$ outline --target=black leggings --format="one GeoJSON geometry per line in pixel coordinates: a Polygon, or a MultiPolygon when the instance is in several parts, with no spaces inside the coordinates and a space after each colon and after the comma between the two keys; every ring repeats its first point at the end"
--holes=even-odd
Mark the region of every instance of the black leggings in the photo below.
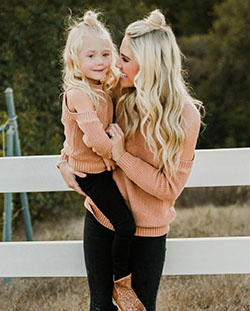
{"type": "Polygon", "coordinates": [[[126,276],[131,273],[130,261],[131,253],[131,247],[132,239],[136,230],[136,226],[131,212],[128,208],[117,186],[112,177],[112,172],[106,171],[98,174],[87,174],[87,178],[81,178],[76,175],[76,180],[83,191],[89,196],[102,212],[109,220],[115,229],[115,233],[112,245],[112,251],[113,271],[116,280],[126,276]]]}
{"type": "MultiPolygon", "coordinates": [[[[86,211],[84,230],[84,253],[91,299],[90,304],[90,311],[116,311],[117,309],[112,302],[113,278],[112,255],[112,243],[114,236],[114,231],[108,229],[101,225],[89,211],[86,211]]],[[[164,263],[166,250],[166,235],[158,237],[143,237],[133,236],[131,259],[132,286],[138,297],[145,306],[147,311],[156,311],[156,299],[160,280],[164,263]]]]}

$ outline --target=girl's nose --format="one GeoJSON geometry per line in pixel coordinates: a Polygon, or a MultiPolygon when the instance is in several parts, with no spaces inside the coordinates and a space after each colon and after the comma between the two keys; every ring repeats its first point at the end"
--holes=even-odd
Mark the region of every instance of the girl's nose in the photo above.
{"type": "Polygon", "coordinates": [[[99,64],[97,65],[102,64],[103,64],[103,58],[101,57],[97,57],[96,60],[96,64],[99,64]]]}

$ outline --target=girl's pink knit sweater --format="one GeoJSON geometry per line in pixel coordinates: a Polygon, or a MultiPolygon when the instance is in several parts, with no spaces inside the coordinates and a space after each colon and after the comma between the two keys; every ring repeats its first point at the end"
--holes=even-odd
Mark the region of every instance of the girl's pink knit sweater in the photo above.
{"type": "Polygon", "coordinates": [[[106,170],[105,164],[102,158],[110,159],[112,146],[109,138],[105,131],[109,124],[112,123],[113,115],[113,104],[110,96],[100,91],[102,89],[102,85],[91,84],[91,87],[102,96],[99,101],[96,111],[88,111],[83,113],[71,112],[68,107],[66,94],[64,94],[62,109],[62,116],[61,120],[64,126],[64,131],[65,137],[64,146],[61,152],[61,160],[67,160],[70,166],[76,171],[91,173],[99,173],[106,170]],[[95,153],[92,149],[96,151],[95,153]]]}
{"type": "MultiPolygon", "coordinates": [[[[174,208],[175,201],[182,191],[186,183],[191,171],[193,161],[181,160],[177,174],[170,178],[165,170],[159,172],[152,153],[149,149],[144,138],[138,129],[135,135],[134,139],[130,139],[126,141],[126,151],[116,163],[117,167],[113,173],[113,177],[118,187],[128,206],[132,211],[137,227],[135,235],[142,236],[161,236],[168,232],[170,223],[176,218],[176,212],[174,208]]],[[[92,212],[99,222],[109,229],[113,229],[111,224],[89,197],[85,201],[85,207],[92,212]]],[[[184,152],[188,150],[194,153],[194,145],[185,143],[184,146],[184,152]]],[[[198,134],[197,131],[190,131],[189,135],[194,135],[190,139],[196,142],[198,134]]],[[[117,122],[124,132],[125,130],[123,120],[117,122]]]]}

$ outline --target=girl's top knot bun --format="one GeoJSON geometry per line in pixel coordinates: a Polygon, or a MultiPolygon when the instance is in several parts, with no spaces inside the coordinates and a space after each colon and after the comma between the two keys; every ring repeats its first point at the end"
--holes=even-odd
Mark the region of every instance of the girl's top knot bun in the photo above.
{"type": "Polygon", "coordinates": [[[91,26],[98,26],[99,24],[98,17],[98,13],[96,13],[90,10],[86,11],[83,17],[83,21],[86,25],[91,26]]]}

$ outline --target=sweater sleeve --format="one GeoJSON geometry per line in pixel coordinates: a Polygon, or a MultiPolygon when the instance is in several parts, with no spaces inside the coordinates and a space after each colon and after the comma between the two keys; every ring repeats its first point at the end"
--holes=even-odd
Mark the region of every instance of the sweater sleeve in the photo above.
{"type": "MultiPolygon", "coordinates": [[[[117,161],[117,165],[123,170],[127,177],[145,191],[154,196],[162,200],[170,200],[175,201],[181,193],[191,172],[193,160],[180,160],[180,163],[176,173],[174,176],[169,176],[166,170],[159,171],[159,170],[144,160],[127,152],[117,161]]],[[[192,105],[186,105],[184,111],[184,115],[186,127],[186,136],[181,157],[185,159],[192,158],[194,154],[200,127],[200,114],[196,108],[192,105]]]]}
{"type": "Polygon", "coordinates": [[[170,200],[175,201],[182,191],[186,183],[191,171],[193,161],[189,161],[181,160],[180,163],[179,168],[175,176],[169,177],[166,170],[160,171],[156,168],[143,160],[130,154],[127,152],[117,161],[117,165],[123,170],[127,177],[142,189],[152,195],[162,200],[170,200]]]}
{"type": "Polygon", "coordinates": [[[104,158],[110,159],[111,157],[111,153],[112,147],[111,142],[103,127],[103,125],[99,119],[96,111],[89,111],[91,112],[87,112],[79,114],[81,116],[76,119],[76,121],[79,127],[82,131],[84,135],[83,136],[83,140],[87,147],[94,149],[96,153],[104,158]]]}

